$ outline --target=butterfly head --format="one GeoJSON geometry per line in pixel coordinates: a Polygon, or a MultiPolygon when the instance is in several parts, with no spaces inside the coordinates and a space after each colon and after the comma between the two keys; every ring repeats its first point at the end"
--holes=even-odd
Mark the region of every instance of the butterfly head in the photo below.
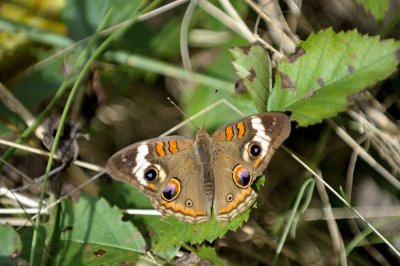
{"type": "Polygon", "coordinates": [[[196,140],[204,138],[210,138],[210,136],[206,129],[202,128],[198,130],[196,134],[196,140]]]}

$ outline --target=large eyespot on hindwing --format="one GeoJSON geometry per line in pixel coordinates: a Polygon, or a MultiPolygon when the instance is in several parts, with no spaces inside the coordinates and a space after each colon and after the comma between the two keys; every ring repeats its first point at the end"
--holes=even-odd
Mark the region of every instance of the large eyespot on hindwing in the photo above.
{"type": "Polygon", "coordinates": [[[239,164],[235,166],[232,172],[232,176],[233,180],[236,185],[237,186],[244,189],[249,187],[252,184],[253,178],[252,174],[243,166],[243,165],[239,164]]]}
{"type": "Polygon", "coordinates": [[[165,201],[170,202],[176,199],[179,195],[181,191],[181,183],[178,179],[173,177],[168,183],[164,189],[161,194],[161,196],[165,201]]]}

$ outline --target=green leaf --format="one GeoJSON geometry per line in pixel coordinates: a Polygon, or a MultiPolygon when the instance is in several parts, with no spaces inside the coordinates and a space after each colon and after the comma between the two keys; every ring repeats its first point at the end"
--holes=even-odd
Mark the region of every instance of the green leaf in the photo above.
{"type": "Polygon", "coordinates": [[[73,205],[71,201],[65,201],[62,205],[61,223],[62,231],[60,243],[61,249],[56,258],[56,264],[61,265],[72,265],[78,261],[85,262],[84,265],[88,265],[89,261],[97,265],[103,263],[109,263],[117,261],[122,262],[128,257],[136,259],[146,251],[146,244],[144,239],[140,232],[129,222],[121,222],[122,214],[116,207],[112,207],[103,199],[98,200],[90,197],[81,196],[78,204],[73,205]]]}
{"type": "Polygon", "coordinates": [[[365,10],[370,12],[377,21],[382,21],[386,12],[388,8],[388,0],[357,0],[355,1],[362,5],[365,10]]]}
{"type": "Polygon", "coordinates": [[[257,45],[253,45],[249,47],[236,47],[230,50],[235,60],[232,62],[237,74],[243,81],[245,86],[250,94],[255,105],[259,112],[264,112],[268,109],[266,105],[271,85],[271,64],[269,55],[263,48],[257,45]]]}
{"type": "Polygon", "coordinates": [[[163,258],[169,261],[173,260],[176,256],[180,249],[180,246],[173,246],[169,248],[159,252],[153,254],[161,258],[163,258]]]}
{"type": "Polygon", "coordinates": [[[104,245],[88,244],[81,243],[73,241],[69,242],[65,241],[60,242],[60,246],[61,251],[68,250],[66,253],[61,253],[56,259],[55,265],[83,265],[87,266],[110,265],[134,265],[139,259],[139,253],[134,252],[120,249],[121,248],[109,247],[104,247],[104,245]]]}
{"type": "Polygon", "coordinates": [[[13,256],[18,255],[21,249],[21,243],[20,239],[18,235],[11,226],[7,225],[0,225],[0,265],[16,265],[15,261],[12,258],[13,256]]]}
{"type": "Polygon", "coordinates": [[[105,182],[101,184],[101,190],[100,195],[106,199],[110,204],[119,206],[117,208],[124,209],[135,208],[144,209],[153,208],[148,197],[147,197],[137,189],[130,185],[126,183],[120,182],[105,182]],[[115,193],[116,190],[119,193],[115,193]]]}
{"type": "Polygon", "coordinates": [[[200,244],[206,240],[211,242],[227,233],[230,230],[236,231],[244,222],[248,220],[251,208],[229,222],[218,222],[213,216],[208,222],[193,224],[179,221],[178,219],[172,216],[164,217],[146,217],[144,218],[147,222],[153,234],[154,245],[153,250],[157,252],[165,250],[174,246],[180,246],[185,243],[196,244],[200,244]]]}
{"type": "Polygon", "coordinates": [[[223,261],[219,258],[215,250],[215,248],[202,246],[199,251],[198,256],[203,259],[209,260],[216,266],[221,266],[225,265],[223,261]]]}
{"type": "Polygon", "coordinates": [[[334,33],[332,29],[328,29],[312,35],[305,41],[301,42],[295,53],[288,58],[284,58],[278,65],[274,87],[268,101],[268,111],[275,111],[292,110],[292,120],[297,120],[301,126],[305,126],[317,123],[326,118],[331,117],[344,110],[348,104],[348,97],[386,78],[395,70],[400,58],[400,42],[392,40],[380,40],[376,37],[363,36],[355,31],[334,33]]]}

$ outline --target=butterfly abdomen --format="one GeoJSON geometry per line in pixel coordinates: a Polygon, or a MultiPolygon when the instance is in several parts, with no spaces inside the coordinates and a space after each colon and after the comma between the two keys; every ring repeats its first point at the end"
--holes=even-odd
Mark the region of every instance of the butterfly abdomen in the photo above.
{"type": "Polygon", "coordinates": [[[197,134],[196,140],[194,144],[195,148],[195,152],[197,153],[197,157],[201,166],[202,170],[204,193],[208,200],[212,201],[214,193],[214,177],[211,163],[212,163],[213,150],[212,149],[212,140],[207,132],[201,129],[197,134]]]}
{"type": "Polygon", "coordinates": [[[202,165],[203,175],[203,184],[204,189],[203,190],[208,200],[212,201],[214,194],[214,177],[212,168],[210,163],[205,163],[202,165]]]}

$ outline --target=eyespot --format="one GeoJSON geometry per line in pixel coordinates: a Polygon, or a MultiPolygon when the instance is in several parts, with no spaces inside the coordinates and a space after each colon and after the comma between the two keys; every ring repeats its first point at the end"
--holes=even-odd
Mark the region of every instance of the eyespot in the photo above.
{"type": "Polygon", "coordinates": [[[175,178],[171,178],[171,179],[164,189],[161,195],[164,200],[168,201],[172,201],[178,197],[180,193],[181,189],[181,184],[179,180],[175,178]]]}
{"type": "Polygon", "coordinates": [[[192,201],[188,199],[188,200],[185,201],[186,206],[191,207],[193,206],[193,202],[192,201]]]}
{"type": "Polygon", "coordinates": [[[156,168],[152,167],[148,169],[147,169],[145,173],[144,178],[147,180],[145,181],[151,182],[155,181],[158,176],[158,170],[156,168]]]}
{"type": "Polygon", "coordinates": [[[261,146],[257,143],[252,143],[249,148],[249,153],[252,157],[256,158],[261,154],[262,150],[261,146]]]}
{"type": "Polygon", "coordinates": [[[246,188],[251,185],[253,179],[252,178],[252,174],[242,165],[239,164],[235,166],[232,173],[232,177],[236,185],[241,188],[246,188]]]}
{"type": "Polygon", "coordinates": [[[233,201],[233,196],[230,192],[228,195],[227,193],[226,200],[229,202],[233,201]]]}

